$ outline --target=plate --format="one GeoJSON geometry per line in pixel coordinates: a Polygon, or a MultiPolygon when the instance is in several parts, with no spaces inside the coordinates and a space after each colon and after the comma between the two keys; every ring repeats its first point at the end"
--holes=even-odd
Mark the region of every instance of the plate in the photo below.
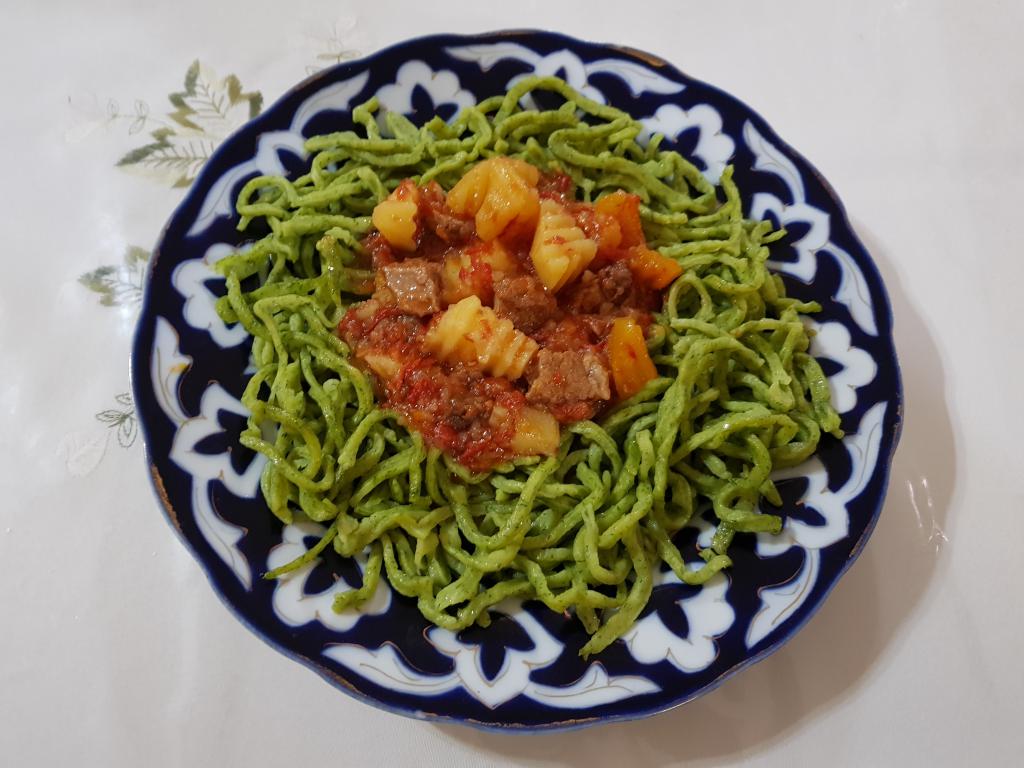
{"type": "MultiPolygon", "coordinates": [[[[402,42],[359,61],[348,62],[308,78],[220,146],[171,218],[152,259],[132,359],[133,387],[154,486],[170,523],[202,566],[216,592],[243,623],[272,646],[363,701],[401,714],[505,730],[563,728],[645,716],[689,701],[775,650],[807,621],[860,552],[879,517],[901,421],[901,388],[888,299],[877,269],[852,230],[840,201],[822,177],[748,106],[649,54],[536,30],[469,36],[439,35],[402,42]],[[262,574],[302,553],[324,530],[314,523],[280,524],[268,511],[257,489],[262,460],[236,443],[247,413],[238,400],[247,377],[251,341],[242,328],[224,325],[213,309],[224,285],[210,266],[242,242],[232,205],[239,188],[256,174],[301,174],[304,137],[351,127],[350,108],[373,96],[418,123],[438,114],[448,118],[479,99],[506,91],[511,81],[530,73],[558,75],[589,97],[624,109],[689,157],[713,180],[732,162],[748,217],[773,219],[790,233],[772,252],[773,263],[794,297],[821,302],[812,351],[822,360],[847,437],[824,440],[814,459],[777,476],[787,522],[780,536],[739,534],[729,552],[736,565],[701,588],[683,585],[670,573],[660,573],[648,608],[628,635],[586,662],[576,654],[587,636],[575,621],[532,604],[503,604],[489,628],[454,633],[428,625],[411,601],[383,586],[359,612],[332,613],[332,594],[359,580],[358,565],[330,554],[280,582],[264,581],[262,574]]],[[[707,544],[713,525],[700,518],[679,534],[692,552],[692,539],[707,544]]]]}

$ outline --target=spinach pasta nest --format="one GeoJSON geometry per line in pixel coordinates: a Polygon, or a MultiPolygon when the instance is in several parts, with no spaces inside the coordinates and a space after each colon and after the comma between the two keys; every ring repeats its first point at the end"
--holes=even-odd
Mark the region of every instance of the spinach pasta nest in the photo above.
{"type": "Polygon", "coordinates": [[[787,297],[781,278],[768,270],[769,244],[785,236],[769,222],[745,220],[730,166],[714,186],[683,155],[660,149],[661,136],[639,141],[643,126],[626,113],[589,100],[555,77],[531,77],[445,122],[439,116],[418,127],[396,112],[381,113],[374,98],[352,111],[356,129],[310,138],[308,172],[295,179],[262,176],[247,183],[238,196],[239,228],[260,238],[217,263],[228,288],[217,309],[227,323],[241,323],[252,336],[253,371],[241,401],[252,412],[240,443],[268,457],[260,488],[272,513],[285,523],[305,518],[330,525],[322,539],[300,558],[265,575],[279,579],[332,547],[344,558],[366,554],[362,585],[336,597],[334,610],[354,609],[373,594],[383,574],[396,592],[414,599],[426,620],[452,631],[489,623],[488,608],[508,598],[538,600],[557,613],[571,612],[591,636],[580,655],[597,654],[627,631],[647,604],[661,562],[686,584],[699,585],[732,564],[727,551],[736,532],[779,532],[782,518],[762,511],[760,503],[782,504],[770,473],[808,459],[824,433],[843,436],[822,369],[809,352],[810,333],[800,317],[821,307],[787,297]],[[718,520],[713,542],[688,565],[672,537],[708,507],[718,520]],[[539,91],[562,104],[556,109],[524,108],[539,91]]]}

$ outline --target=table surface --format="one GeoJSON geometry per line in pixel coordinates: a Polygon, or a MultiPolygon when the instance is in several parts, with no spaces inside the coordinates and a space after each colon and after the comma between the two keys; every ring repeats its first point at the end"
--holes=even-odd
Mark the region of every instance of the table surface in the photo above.
{"type": "Polygon", "coordinates": [[[4,276],[0,284],[0,407],[6,415],[0,438],[0,603],[0,754],[9,765],[306,765],[325,760],[344,765],[723,765],[1014,765],[1024,744],[1016,710],[1024,696],[1022,569],[1017,543],[1024,537],[1024,493],[1019,478],[1023,421],[1016,388],[1024,378],[1017,332],[1024,267],[1017,230],[1024,191],[1024,56],[1018,38],[1024,23],[1024,3],[878,0],[856,3],[698,3],[649,0],[635,16],[588,3],[431,3],[408,9],[398,2],[216,3],[36,3],[6,1],[0,31],[0,60],[4,75],[4,276]],[[565,734],[498,735],[407,720],[355,702],[261,642],[228,613],[164,520],[149,485],[128,386],[127,358],[147,253],[203,158],[231,129],[310,72],[412,35],[537,26],[646,49],[747,101],[825,174],[839,192],[890,290],[906,390],[906,422],[883,515],[868,547],[816,617],[784,649],[691,704],[648,720],[565,734]],[[201,135],[184,136],[167,95],[178,92],[195,61],[200,82],[237,95],[224,120],[201,135]],[[160,164],[151,146],[163,135],[180,157],[160,164]]]}

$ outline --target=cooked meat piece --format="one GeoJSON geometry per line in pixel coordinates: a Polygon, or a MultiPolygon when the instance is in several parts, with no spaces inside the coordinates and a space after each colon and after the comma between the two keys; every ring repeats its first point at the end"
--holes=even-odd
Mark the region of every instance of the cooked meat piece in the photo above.
{"type": "Polygon", "coordinates": [[[596,273],[588,270],[584,272],[576,283],[566,289],[565,305],[576,314],[606,314],[623,305],[630,303],[634,292],[633,274],[624,261],[616,261],[600,269],[596,273]]]}
{"type": "Polygon", "coordinates": [[[432,181],[425,187],[421,189],[421,197],[420,212],[423,217],[425,228],[446,243],[467,241],[475,232],[475,225],[473,219],[456,216],[447,207],[445,192],[436,181],[432,181]]]}
{"type": "Polygon", "coordinates": [[[610,333],[616,317],[615,315],[580,315],[575,318],[584,326],[585,326],[595,339],[600,340],[605,340],[610,333]]]}
{"type": "Polygon", "coordinates": [[[363,356],[370,353],[383,354],[402,360],[419,357],[425,323],[419,318],[402,312],[392,305],[384,305],[379,301],[372,299],[352,306],[340,322],[338,327],[339,335],[352,349],[356,356],[363,356]]]}
{"type": "Polygon", "coordinates": [[[548,321],[533,337],[543,347],[556,351],[572,351],[581,349],[599,341],[601,339],[592,333],[589,324],[584,321],[587,316],[578,316],[570,315],[555,321],[548,321]]]}
{"type": "Polygon", "coordinates": [[[384,265],[377,271],[375,299],[387,304],[394,304],[403,312],[420,316],[429,315],[440,310],[440,269],[438,265],[421,259],[408,260],[384,265]]]}
{"type": "Polygon", "coordinates": [[[392,315],[387,313],[382,313],[373,319],[372,326],[360,342],[357,352],[361,353],[366,350],[377,350],[404,360],[416,357],[424,331],[423,322],[417,318],[407,314],[392,315]]]}
{"type": "Polygon", "coordinates": [[[602,294],[606,301],[618,304],[622,304],[632,291],[633,287],[633,273],[624,261],[616,261],[611,264],[599,270],[596,275],[602,294]]]}
{"type": "Polygon", "coordinates": [[[599,283],[594,272],[586,269],[576,282],[566,288],[563,294],[563,302],[568,309],[575,314],[590,314],[599,312],[605,301],[601,291],[599,283]]]}
{"type": "Polygon", "coordinates": [[[549,404],[560,404],[609,399],[611,395],[609,385],[608,371],[600,357],[592,350],[556,351],[541,348],[536,357],[535,367],[529,376],[530,387],[527,393],[527,401],[549,404]]]}
{"type": "Polygon", "coordinates": [[[499,280],[494,287],[494,308],[497,315],[510,319],[516,328],[526,333],[533,333],[559,314],[557,302],[545,289],[538,279],[531,275],[499,280]]]}

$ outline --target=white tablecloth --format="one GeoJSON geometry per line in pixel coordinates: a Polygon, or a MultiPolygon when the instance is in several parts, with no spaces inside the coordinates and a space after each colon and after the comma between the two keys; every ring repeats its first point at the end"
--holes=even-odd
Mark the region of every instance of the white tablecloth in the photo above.
{"type": "Polygon", "coordinates": [[[1021,202],[1024,198],[1024,53],[1024,3],[1004,2],[712,3],[650,0],[631,4],[517,2],[400,3],[396,1],[289,3],[4,2],[1,15],[3,271],[0,287],[0,409],[5,413],[0,439],[0,764],[9,765],[652,765],[1012,765],[1024,747],[1017,709],[1024,698],[1021,440],[1021,202]],[[690,705],[645,721],[561,734],[513,737],[412,721],[359,704],[272,650],[230,616],[164,520],[149,485],[128,388],[127,356],[147,253],[204,157],[228,132],[315,69],[421,33],[537,26],[648,50],[740,97],[757,109],[834,183],[890,288],[906,388],[906,423],[883,516],[867,549],[816,617],[783,650],[690,705]],[[221,102],[220,115],[192,116],[168,97],[190,89],[221,102]]]}

